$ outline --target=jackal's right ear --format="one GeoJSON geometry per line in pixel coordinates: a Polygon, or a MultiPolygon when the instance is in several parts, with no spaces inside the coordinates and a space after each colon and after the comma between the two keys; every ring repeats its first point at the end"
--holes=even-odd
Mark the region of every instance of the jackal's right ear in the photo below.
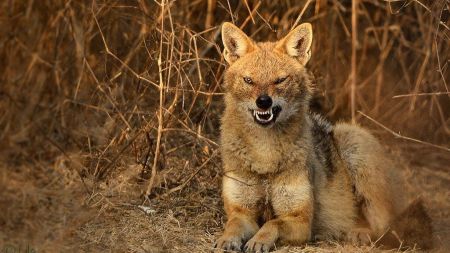
{"type": "Polygon", "coordinates": [[[224,46],[224,52],[223,52],[225,60],[230,64],[231,64],[244,55],[254,50],[254,43],[245,33],[232,23],[226,22],[222,26],[222,39],[224,46]]]}

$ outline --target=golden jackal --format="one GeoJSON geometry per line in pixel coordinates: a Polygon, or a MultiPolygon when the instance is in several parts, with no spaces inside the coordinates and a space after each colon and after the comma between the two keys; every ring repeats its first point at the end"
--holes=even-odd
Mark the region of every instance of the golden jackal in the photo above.
{"type": "Polygon", "coordinates": [[[386,245],[393,241],[405,240],[426,247],[430,246],[431,222],[419,201],[407,207],[403,195],[402,180],[377,139],[366,130],[356,125],[341,123],[332,125],[321,117],[310,112],[309,105],[313,89],[312,79],[305,68],[311,54],[312,28],[310,24],[299,25],[284,38],[276,42],[255,43],[232,23],[225,23],[222,28],[222,37],[224,45],[224,58],[229,64],[224,79],[226,109],[222,118],[221,149],[224,167],[223,188],[223,199],[228,220],[223,235],[216,241],[216,249],[267,252],[277,243],[301,244],[316,239],[345,239],[360,243],[378,240],[386,245]]]}

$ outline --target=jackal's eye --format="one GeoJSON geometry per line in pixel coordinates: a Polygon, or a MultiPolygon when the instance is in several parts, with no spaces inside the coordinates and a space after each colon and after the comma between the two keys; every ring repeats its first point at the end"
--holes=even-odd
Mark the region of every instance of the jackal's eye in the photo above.
{"type": "Polygon", "coordinates": [[[253,84],[253,82],[251,78],[249,77],[243,77],[244,82],[248,84],[253,84]]]}
{"type": "Polygon", "coordinates": [[[281,78],[277,78],[274,82],[274,84],[280,84],[286,80],[288,78],[286,77],[279,77],[281,78]]]}

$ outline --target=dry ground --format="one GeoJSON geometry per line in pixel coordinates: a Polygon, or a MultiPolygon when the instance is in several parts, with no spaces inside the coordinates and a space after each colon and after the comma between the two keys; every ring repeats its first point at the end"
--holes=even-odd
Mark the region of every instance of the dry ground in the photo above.
{"type": "MultiPolygon", "coordinates": [[[[83,184],[78,175],[67,167],[75,165],[62,155],[55,164],[41,164],[29,165],[18,168],[2,168],[0,183],[2,195],[0,220],[2,229],[0,236],[0,245],[25,248],[27,245],[39,252],[178,252],[210,252],[212,243],[220,233],[225,219],[219,192],[220,177],[219,173],[220,161],[216,156],[202,168],[202,172],[192,178],[192,183],[179,191],[142,203],[140,196],[142,192],[142,184],[138,183],[141,169],[140,165],[129,164],[119,173],[106,182],[95,185],[87,178],[83,184]]],[[[434,238],[437,248],[434,252],[448,252],[450,248],[450,176],[450,160],[447,152],[429,148],[403,141],[390,141],[394,156],[408,162],[399,168],[404,171],[411,189],[405,189],[423,198],[432,217],[435,230],[434,238]]],[[[360,248],[336,242],[323,242],[316,245],[309,245],[305,247],[282,247],[279,252],[371,252],[379,250],[371,247],[360,248]]],[[[173,156],[168,159],[168,166],[183,166],[186,160],[179,156],[173,156]]]]}

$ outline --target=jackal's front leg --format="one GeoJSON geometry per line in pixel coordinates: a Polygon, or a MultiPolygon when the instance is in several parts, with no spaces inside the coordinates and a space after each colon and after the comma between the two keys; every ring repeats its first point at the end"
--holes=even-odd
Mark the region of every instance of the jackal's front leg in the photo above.
{"type": "Polygon", "coordinates": [[[268,252],[275,244],[279,240],[284,243],[295,244],[300,244],[309,240],[311,235],[311,225],[310,218],[302,215],[297,217],[295,214],[274,219],[266,222],[258,232],[249,240],[245,246],[245,250],[248,252],[268,252]]]}
{"type": "Polygon", "coordinates": [[[275,184],[271,195],[272,199],[272,204],[277,218],[267,221],[261,228],[247,243],[245,247],[247,252],[268,252],[274,246],[277,241],[290,244],[300,244],[310,240],[311,234],[311,229],[313,214],[313,199],[312,188],[306,178],[292,178],[288,179],[284,178],[280,186],[275,184]]]}
{"type": "Polygon", "coordinates": [[[228,214],[228,220],[226,224],[224,233],[216,242],[215,247],[219,249],[241,251],[243,244],[255,234],[259,227],[254,218],[254,215],[248,210],[243,209],[239,208],[235,208],[235,210],[228,214]]]}
{"type": "Polygon", "coordinates": [[[215,248],[225,250],[233,250],[240,251],[244,243],[252,237],[258,231],[259,227],[257,223],[257,217],[258,213],[257,206],[258,199],[261,198],[261,194],[253,182],[247,180],[246,178],[236,174],[229,173],[229,177],[224,177],[223,182],[223,197],[225,210],[228,219],[223,235],[215,242],[215,248]]]}

